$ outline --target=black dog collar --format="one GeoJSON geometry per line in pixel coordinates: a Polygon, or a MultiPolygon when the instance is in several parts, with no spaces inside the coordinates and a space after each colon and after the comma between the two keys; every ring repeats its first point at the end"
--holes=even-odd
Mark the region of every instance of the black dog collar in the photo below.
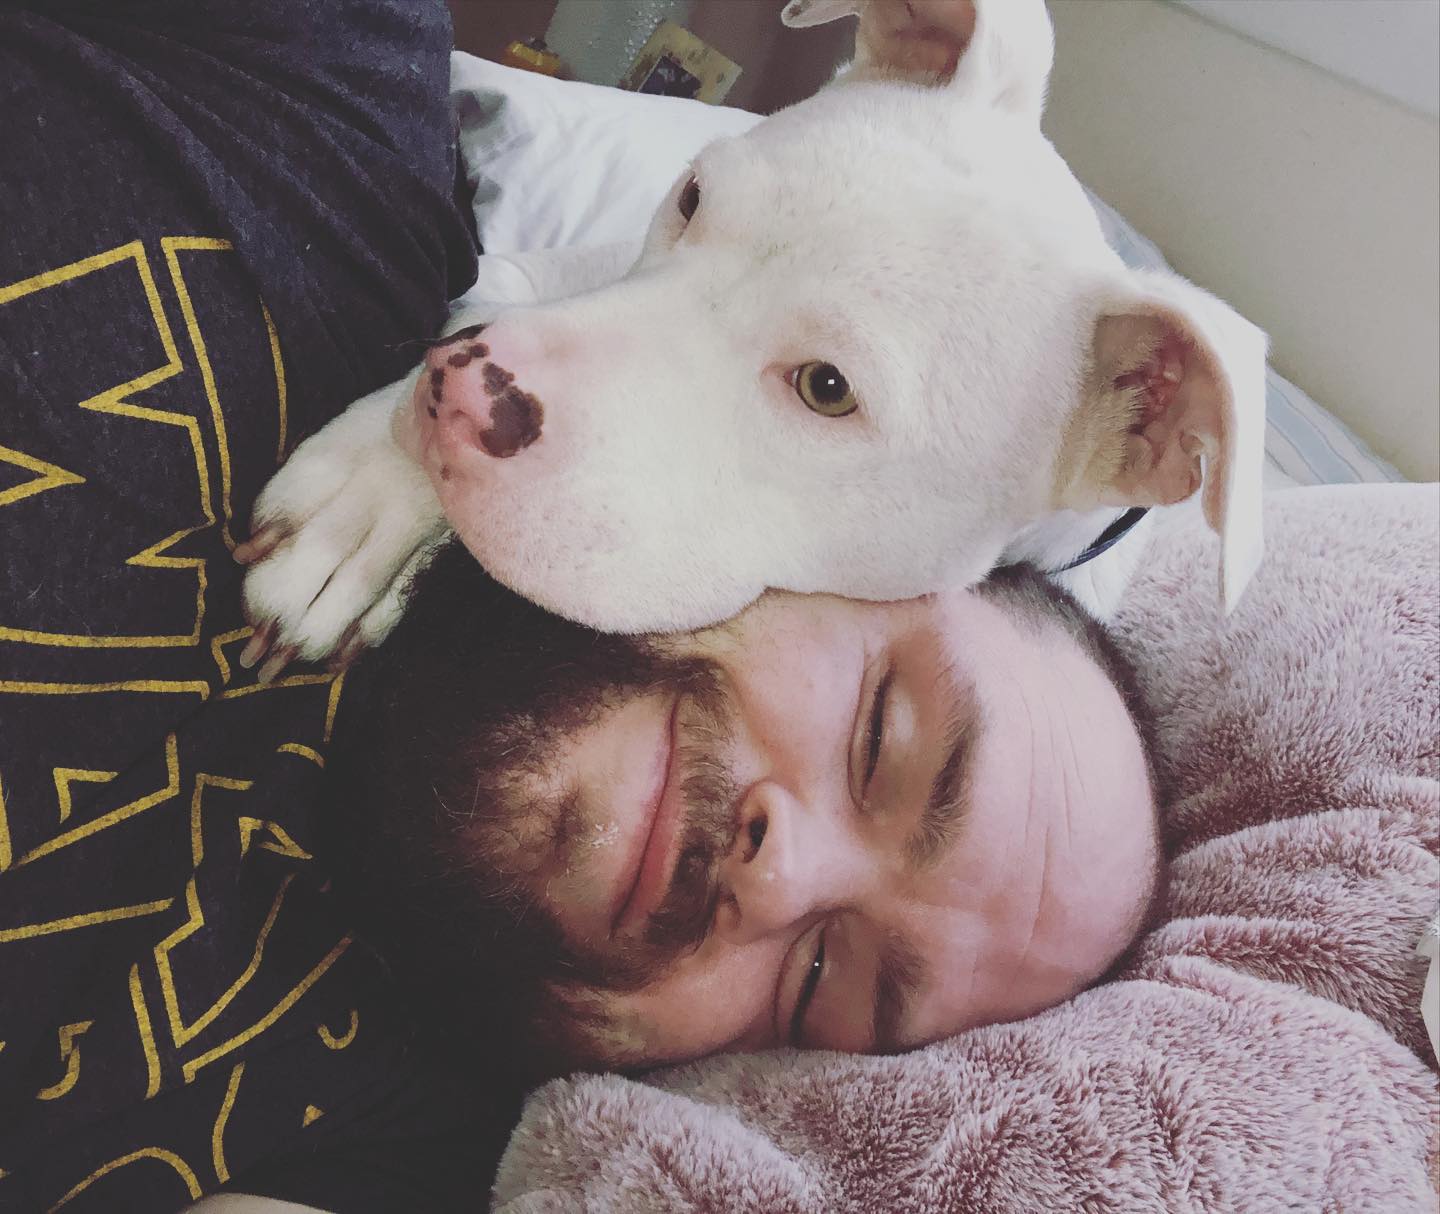
{"type": "Polygon", "coordinates": [[[1067,572],[1092,561],[1110,549],[1135,527],[1148,512],[1149,508],[1135,507],[1127,510],[1102,531],[1099,536],[1076,557],[1051,573],[1060,573],[1067,572]]]}

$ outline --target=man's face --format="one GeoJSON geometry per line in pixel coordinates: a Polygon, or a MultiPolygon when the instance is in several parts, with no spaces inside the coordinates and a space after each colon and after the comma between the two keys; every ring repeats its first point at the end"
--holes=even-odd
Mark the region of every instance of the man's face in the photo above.
{"type": "Polygon", "coordinates": [[[822,597],[768,596],[729,625],[666,644],[670,653],[709,664],[713,685],[622,696],[552,743],[543,775],[524,775],[517,790],[530,813],[551,817],[555,853],[534,871],[532,892],[579,954],[598,957],[644,954],[653,965],[637,988],[603,996],[636,1058],[673,1062],[718,1051],[784,1045],[871,1052],[910,1048],[976,1025],[1026,1016],[1067,998],[1101,975],[1132,940],[1155,888],[1158,854],[1153,802],[1142,743],[1117,691],[1095,662],[1058,627],[1036,628],[985,597],[961,592],[900,604],[864,604],[822,597]]]}

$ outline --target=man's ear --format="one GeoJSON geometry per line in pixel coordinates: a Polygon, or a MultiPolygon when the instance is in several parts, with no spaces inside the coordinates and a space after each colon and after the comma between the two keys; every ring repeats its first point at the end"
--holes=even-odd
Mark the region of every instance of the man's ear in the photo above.
{"type": "Polygon", "coordinates": [[[1175,504],[1201,488],[1204,517],[1221,540],[1220,594],[1226,611],[1233,611],[1262,554],[1261,497],[1264,455],[1266,336],[1219,300],[1177,277],[1161,274],[1134,274],[1123,288],[1102,301],[1095,322],[1092,366],[1083,386],[1083,399],[1064,440],[1059,506],[1083,509],[1106,504],[1141,506],[1175,504]]]}
{"type": "Polygon", "coordinates": [[[974,104],[1013,112],[1039,121],[1053,59],[1053,32],[1043,0],[789,0],[782,13],[782,21],[793,29],[823,24],[848,16],[859,16],[855,61],[849,74],[856,78],[888,77],[947,87],[954,96],[974,104]]]}

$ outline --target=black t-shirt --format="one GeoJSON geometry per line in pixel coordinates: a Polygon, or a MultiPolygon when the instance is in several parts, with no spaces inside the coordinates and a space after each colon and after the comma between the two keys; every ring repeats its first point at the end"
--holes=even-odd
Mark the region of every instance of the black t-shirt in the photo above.
{"type": "Polygon", "coordinates": [[[325,751],[342,685],[306,669],[261,688],[236,660],[246,638],[232,549],[256,494],[286,452],[357,397],[399,376],[473,273],[474,249],[453,198],[454,152],[446,101],[450,31],[442,0],[79,0],[0,9],[0,1211],[164,1211],[227,1186],[342,1211],[476,1208],[500,1143],[486,1118],[506,1115],[477,1084],[447,1073],[444,1042],[418,1049],[380,965],[349,933],[316,847],[325,751]]]}

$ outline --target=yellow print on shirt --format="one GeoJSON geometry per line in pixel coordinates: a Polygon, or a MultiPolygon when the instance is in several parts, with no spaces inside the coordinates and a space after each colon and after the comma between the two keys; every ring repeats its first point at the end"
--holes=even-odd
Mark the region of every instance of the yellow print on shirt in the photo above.
{"type": "MultiPolygon", "coordinates": [[[[171,550],[192,535],[218,525],[227,549],[233,549],[231,450],[226,420],[200,319],[184,269],[185,257],[234,255],[229,241],[205,237],[173,236],[160,240],[169,291],[184,323],[189,355],[184,357],[167,315],[160,282],[143,241],[137,240],[8,285],[0,285],[0,306],[108,271],[106,287],[113,289],[115,272],[129,273],[139,311],[147,316],[162,355],[158,365],[132,367],[123,381],[74,403],[75,409],[179,429],[185,435],[195,470],[193,518],[184,526],[165,534],[123,560],[123,566],[182,573],[192,580],[195,605],[191,625],[183,632],[143,635],[103,635],[54,631],[27,625],[25,621],[0,619],[0,641],[81,649],[182,647],[201,643],[208,585],[207,558],[174,554],[171,550]],[[216,456],[212,470],[199,417],[142,403],[144,393],[193,367],[199,372],[216,456]]],[[[43,493],[71,491],[86,484],[85,476],[31,453],[0,443],[0,462],[34,474],[0,492],[0,509],[12,508],[43,493]]],[[[263,302],[257,300],[266,329],[275,378],[281,454],[288,426],[284,365],[273,321],[263,302]]]]}
{"type": "MultiPolygon", "coordinates": [[[[50,392],[32,398],[44,411],[40,426],[12,436],[0,409],[0,525],[23,542],[27,573],[48,590],[49,563],[87,594],[11,595],[0,608],[0,701],[18,714],[35,711],[55,726],[38,734],[41,753],[0,753],[0,880],[36,882],[53,870],[45,901],[22,905],[0,924],[0,955],[33,958],[37,973],[79,932],[83,943],[110,933],[125,949],[116,982],[95,991],[95,1004],[59,1012],[41,1040],[43,1068],[21,1094],[52,1116],[96,1102],[148,1101],[202,1080],[216,1093],[202,1130],[209,1144],[136,1136],[56,1185],[54,1208],[100,1197],[111,1176],[130,1169],[173,1173],[176,1191],[194,1198],[240,1169],[269,1058],[247,1046],[284,1023],[325,1058],[356,1040],[358,1010],[317,1032],[304,1001],[350,948],[339,927],[307,928],[305,899],[314,897],[307,838],[280,801],[266,804],[266,782],[315,777],[334,726],[342,682],[328,674],[301,673],[260,686],[235,661],[251,629],[237,626],[228,556],[247,485],[268,472],[273,424],[277,465],[288,443],[286,377],[278,335],[265,303],[240,286],[242,326],[228,329],[214,305],[222,296],[231,317],[238,259],[229,242],[196,235],[130,242],[0,287],[0,322],[35,337],[19,354],[50,392]],[[91,745],[98,735],[67,723],[67,704],[86,722],[133,712],[157,728],[122,746],[91,745]],[[262,750],[225,747],[277,697],[287,732],[269,736],[262,750]],[[106,854],[129,879],[120,890],[65,878],[82,860],[103,867],[106,854]],[[273,369],[275,400],[242,398],[228,377],[237,366],[260,371],[262,393],[273,369]],[[83,335],[112,321],[127,337],[85,364],[83,335]],[[240,870],[249,884],[242,919],[226,919],[227,897],[240,870]],[[133,531],[138,510],[111,523],[107,512],[133,488],[135,503],[154,506],[133,531]],[[118,1075],[128,1087],[119,1097],[105,1089],[118,1075]],[[35,324],[63,311],[67,324],[35,324]],[[255,453],[257,420],[267,437],[255,453]],[[132,442],[146,456],[127,463],[132,442]],[[190,723],[203,702],[204,726],[190,723]]],[[[321,1085],[298,1096],[290,1115],[309,1123],[333,1102],[321,1085]]]]}

